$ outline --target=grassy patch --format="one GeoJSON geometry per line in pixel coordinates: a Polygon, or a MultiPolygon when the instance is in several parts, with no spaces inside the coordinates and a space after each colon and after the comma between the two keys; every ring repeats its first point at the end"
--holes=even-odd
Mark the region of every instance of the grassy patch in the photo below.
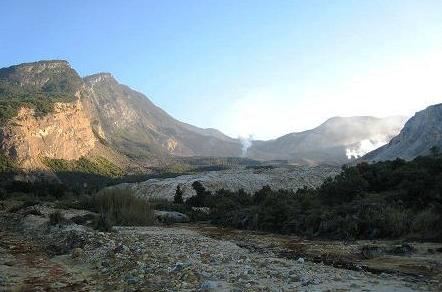
{"type": "Polygon", "coordinates": [[[13,162],[2,152],[0,150],[0,174],[1,172],[5,172],[14,171],[15,170],[15,166],[13,162]]]}
{"type": "Polygon", "coordinates": [[[77,172],[82,173],[99,175],[109,177],[118,177],[124,174],[121,168],[106,159],[102,157],[97,157],[90,159],[82,157],[78,160],[74,160],[70,161],[61,159],[52,159],[46,158],[42,161],[55,172],[77,172]]]}
{"type": "Polygon", "coordinates": [[[150,204],[145,200],[138,198],[131,192],[127,190],[113,189],[105,189],[95,195],[92,199],[93,208],[102,215],[100,223],[105,227],[111,225],[134,226],[145,226],[154,224],[154,214],[150,204]]]}

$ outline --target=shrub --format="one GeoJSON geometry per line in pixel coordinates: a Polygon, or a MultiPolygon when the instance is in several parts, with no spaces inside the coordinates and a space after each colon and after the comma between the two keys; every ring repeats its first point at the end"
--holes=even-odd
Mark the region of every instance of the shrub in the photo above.
{"type": "Polygon", "coordinates": [[[196,181],[192,183],[192,188],[196,191],[196,195],[191,197],[186,200],[186,204],[190,207],[207,207],[208,205],[208,201],[211,194],[210,192],[206,191],[205,187],[198,181],[196,181]]]}
{"type": "Polygon", "coordinates": [[[441,225],[442,221],[442,217],[441,213],[437,213],[433,208],[429,208],[418,213],[414,219],[411,224],[411,228],[414,235],[420,238],[423,238],[428,240],[441,239],[442,237],[442,229],[441,225]]]}
{"type": "Polygon", "coordinates": [[[176,189],[176,191],[174,197],[174,203],[178,204],[182,204],[184,203],[183,198],[183,193],[179,185],[178,185],[176,189]]]}
{"type": "Polygon", "coordinates": [[[111,232],[113,224],[109,218],[110,217],[104,216],[106,215],[101,214],[97,219],[95,223],[95,229],[104,232],[111,232]]]}
{"type": "Polygon", "coordinates": [[[133,226],[141,226],[152,225],[154,222],[154,216],[153,211],[149,203],[145,200],[136,197],[132,191],[113,188],[109,188],[101,191],[92,198],[92,203],[95,210],[101,213],[104,218],[114,225],[133,226]]]}
{"type": "Polygon", "coordinates": [[[305,187],[295,192],[280,190],[276,191],[267,186],[251,195],[241,190],[234,192],[221,189],[214,194],[207,191],[198,181],[193,186],[197,194],[186,201],[186,206],[205,206],[210,208],[209,216],[212,223],[220,225],[282,233],[293,233],[301,236],[343,239],[403,238],[414,236],[420,239],[442,240],[442,175],[442,157],[438,155],[425,157],[419,157],[412,161],[396,160],[370,164],[362,163],[352,167],[344,167],[341,173],[334,178],[327,179],[320,187],[313,189],[305,187]]]}
{"type": "Polygon", "coordinates": [[[66,223],[66,220],[62,214],[59,210],[58,210],[53,213],[50,214],[49,219],[49,224],[52,225],[60,225],[66,223]]]}

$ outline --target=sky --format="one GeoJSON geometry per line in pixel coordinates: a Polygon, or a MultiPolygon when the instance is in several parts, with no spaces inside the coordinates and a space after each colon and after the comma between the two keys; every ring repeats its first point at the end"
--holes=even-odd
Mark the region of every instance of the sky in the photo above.
{"type": "Polygon", "coordinates": [[[44,59],[66,59],[83,76],[99,72],[111,72],[120,82],[146,94],[152,101],[177,119],[205,128],[216,128],[233,137],[252,137],[256,139],[271,139],[287,133],[313,128],[333,116],[371,115],[380,117],[392,115],[411,115],[429,105],[442,102],[442,0],[341,1],[225,0],[143,0],[112,0],[42,1],[0,0],[0,67],[44,59]]]}

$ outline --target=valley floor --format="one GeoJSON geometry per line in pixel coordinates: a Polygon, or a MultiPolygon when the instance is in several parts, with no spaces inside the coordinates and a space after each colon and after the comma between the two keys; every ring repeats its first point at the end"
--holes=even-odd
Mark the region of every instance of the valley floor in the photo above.
{"type": "MultiPolygon", "coordinates": [[[[47,220],[43,220],[44,213],[51,208],[42,208],[35,212],[26,211],[16,214],[0,211],[0,291],[205,291],[441,291],[441,256],[437,252],[432,257],[426,254],[426,250],[441,248],[440,244],[414,244],[418,250],[411,256],[392,256],[382,255],[372,259],[360,260],[360,243],[345,244],[341,242],[306,242],[296,238],[219,228],[203,225],[187,225],[144,227],[117,227],[110,233],[97,232],[76,224],[48,226],[47,220]],[[389,258],[397,262],[397,266],[385,264],[389,258]],[[369,261],[378,260],[378,264],[369,261]]],[[[70,216],[75,216],[79,211],[72,210],[70,216]]],[[[378,242],[382,246],[392,242],[378,242]]]]}

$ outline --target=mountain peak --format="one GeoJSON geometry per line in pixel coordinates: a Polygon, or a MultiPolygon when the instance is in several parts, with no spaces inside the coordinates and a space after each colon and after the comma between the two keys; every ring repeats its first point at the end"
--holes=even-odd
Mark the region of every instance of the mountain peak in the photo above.
{"type": "Polygon", "coordinates": [[[68,61],[64,60],[42,60],[40,61],[32,62],[19,64],[4,68],[1,68],[0,71],[4,74],[8,75],[20,72],[26,74],[38,74],[43,72],[47,70],[72,70],[72,69],[68,61]]]}
{"type": "Polygon", "coordinates": [[[88,83],[92,83],[94,84],[100,82],[110,81],[113,82],[117,82],[113,75],[111,73],[105,72],[101,72],[97,73],[84,77],[84,81],[88,83]]]}

